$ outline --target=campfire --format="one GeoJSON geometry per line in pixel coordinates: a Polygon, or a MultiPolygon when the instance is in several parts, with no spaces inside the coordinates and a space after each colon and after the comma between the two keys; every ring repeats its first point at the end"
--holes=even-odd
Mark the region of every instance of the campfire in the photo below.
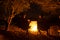
{"type": "Polygon", "coordinates": [[[28,30],[29,32],[33,34],[37,34],[38,33],[37,22],[38,21],[31,21],[29,25],[30,27],[28,30]]]}

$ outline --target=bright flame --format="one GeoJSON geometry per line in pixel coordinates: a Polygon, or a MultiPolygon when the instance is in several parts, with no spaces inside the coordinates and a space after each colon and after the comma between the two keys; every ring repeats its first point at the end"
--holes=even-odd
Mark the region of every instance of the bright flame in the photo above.
{"type": "Polygon", "coordinates": [[[32,30],[30,31],[35,31],[33,32],[37,31],[37,25],[36,27],[33,23],[30,29],[32,30]]]}
{"type": "Polygon", "coordinates": [[[38,32],[37,25],[37,21],[31,21],[29,25],[30,26],[29,31],[29,32],[37,34],[36,33],[38,32]]]}

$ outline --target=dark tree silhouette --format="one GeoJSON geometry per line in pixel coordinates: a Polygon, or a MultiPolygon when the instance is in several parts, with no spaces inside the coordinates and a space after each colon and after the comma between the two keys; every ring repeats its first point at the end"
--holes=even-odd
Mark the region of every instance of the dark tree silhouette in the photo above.
{"type": "Polygon", "coordinates": [[[19,26],[18,27],[23,29],[24,30],[28,29],[29,25],[29,24],[26,18],[24,18],[24,13],[23,13],[16,15],[12,20],[12,24],[19,26]]]}

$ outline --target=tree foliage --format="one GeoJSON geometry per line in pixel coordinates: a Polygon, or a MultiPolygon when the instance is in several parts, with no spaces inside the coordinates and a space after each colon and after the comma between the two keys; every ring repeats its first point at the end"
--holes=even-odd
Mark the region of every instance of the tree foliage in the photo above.
{"type": "MultiPolygon", "coordinates": [[[[45,12],[52,12],[52,13],[55,13],[56,8],[58,8],[58,7],[60,8],[59,5],[58,6],[56,2],[52,2],[52,0],[2,0],[0,1],[0,8],[2,7],[4,9],[2,10],[4,12],[0,13],[0,14],[3,14],[5,20],[6,19],[7,20],[10,26],[10,24],[13,17],[15,17],[15,15],[19,14],[25,10],[26,10],[30,8],[30,4],[32,2],[36,3],[37,4],[42,6],[41,8],[43,11],[45,11],[45,12]],[[4,10],[4,11],[3,10],[4,10]],[[4,13],[5,12],[5,13],[4,13]]],[[[1,10],[1,9],[0,9],[1,10]]]]}

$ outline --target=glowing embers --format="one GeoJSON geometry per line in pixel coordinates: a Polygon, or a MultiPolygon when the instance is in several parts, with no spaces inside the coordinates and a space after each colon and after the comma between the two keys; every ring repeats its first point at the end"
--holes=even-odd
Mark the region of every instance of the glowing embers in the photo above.
{"type": "Polygon", "coordinates": [[[30,27],[28,30],[29,32],[33,34],[37,34],[38,32],[37,25],[37,21],[31,21],[29,25],[30,27]]]}

